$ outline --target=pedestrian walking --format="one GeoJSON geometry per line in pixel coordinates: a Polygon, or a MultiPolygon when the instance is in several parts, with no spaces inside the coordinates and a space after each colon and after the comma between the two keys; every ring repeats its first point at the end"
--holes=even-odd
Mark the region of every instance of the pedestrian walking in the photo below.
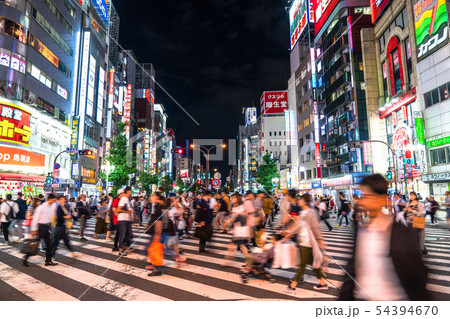
{"type": "Polygon", "coordinates": [[[5,200],[1,203],[0,210],[0,219],[1,227],[5,241],[5,244],[8,245],[10,244],[9,235],[9,228],[12,222],[19,211],[19,207],[17,203],[13,201],[12,202],[12,197],[11,193],[6,195],[6,200],[5,200]]]}
{"type": "Polygon", "coordinates": [[[98,235],[104,234],[107,232],[106,217],[106,216],[108,212],[108,203],[105,199],[101,199],[100,202],[100,206],[98,209],[96,217],[96,224],[95,229],[94,238],[98,239],[98,235]]]}
{"type": "Polygon", "coordinates": [[[75,253],[70,242],[67,225],[68,222],[71,222],[71,216],[69,212],[65,206],[66,202],[66,198],[60,195],[57,199],[56,206],[57,206],[56,213],[56,224],[53,230],[53,234],[51,244],[51,258],[53,259],[59,244],[60,240],[63,239],[65,245],[68,250],[72,253],[72,257],[78,257],[78,253],[75,253]]]}
{"type": "MultiPolygon", "coordinates": [[[[49,194],[46,201],[35,209],[31,226],[31,235],[38,236],[39,239],[45,242],[45,251],[46,255],[45,260],[45,266],[52,266],[58,264],[51,261],[51,256],[52,251],[51,234],[51,225],[53,220],[56,216],[56,212],[57,208],[55,204],[56,200],[56,196],[53,194],[49,194]]],[[[30,255],[26,254],[24,260],[23,265],[28,267],[27,261],[30,255]]]]}
{"type": "Polygon", "coordinates": [[[318,206],[319,217],[321,221],[323,221],[328,228],[329,232],[333,230],[333,228],[327,220],[329,218],[328,207],[325,198],[322,198],[318,206]]]}
{"type": "Polygon", "coordinates": [[[438,225],[439,223],[436,218],[435,215],[438,209],[439,209],[439,205],[437,201],[435,200],[434,196],[431,195],[429,198],[430,206],[430,211],[429,213],[431,218],[431,222],[430,225],[438,225]]]}
{"type": "Polygon", "coordinates": [[[410,199],[409,203],[405,206],[405,219],[408,227],[413,229],[416,232],[419,245],[422,254],[426,255],[427,251],[424,245],[425,241],[425,217],[424,204],[420,203],[416,193],[411,191],[410,195],[410,199]]]}
{"type": "Polygon", "coordinates": [[[322,251],[326,248],[315,211],[310,206],[311,196],[307,193],[300,196],[299,203],[301,210],[299,215],[291,226],[286,232],[285,237],[285,241],[294,235],[297,235],[297,242],[300,247],[301,263],[296,275],[290,285],[286,288],[286,292],[291,293],[295,290],[297,285],[304,280],[304,274],[307,264],[312,265],[312,269],[319,281],[319,284],[313,287],[316,290],[327,290],[328,286],[325,280],[325,276],[322,269],[323,257],[322,251]]]}
{"type": "Polygon", "coordinates": [[[195,233],[195,237],[199,238],[199,252],[204,253],[210,253],[206,249],[206,243],[211,239],[213,232],[212,226],[213,214],[213,208],[216,204],[212,197],[212,193],[209,191],[205,191],[203,198],[200,203],[197,209],[196,213],[195,220],[198,224],[195,233]]]}
{"type": "Polygon", "coordinates": [[[350,223],[352,223],[352,218],[349,216],[351,212],[350,203],[345,197],[345,195],[341,192],[340,191],[339,196],[341,205],[340,206],[339,210],[340,216],[338,228],[341,228],[343,219],[345,218],[346,222],[346,226],[350,225],[349,224],[349,220],[350,218],[350,223]]]}
{"type": "Polygon", "coordinates": [[[86,195],[82,194],[79,198],[79,200],[76,205],[77,217],[79,222],[80,230],[80,240],[82,241],[86,241],[88,240],[84,237],[84,233],[86,226],[87,219],[91,218],[91,213],[90,208],[87,202],[86,201],[86,195]]]}
{"type": "Polygon", "coordinates": [[[18,206],[18,211],[11,223],[10,227],[12,234],[16,234],[17,238],[16,242],[20,243],[22,242],[23,234],[23,224],[25,220],[27,209],[28,211],[28,206],[26,200],[23,199],[23,195],[20,191],[17,195],[16,203],[18,206]],[[15,230],[16,225],[17,226],[17,230],[15,230]]]}
{"type": "Polygon", "coordinates": [[[124,196],[122,196],[118,204],[118,210],[117,208],[118,216],[119,240],[118,244],[119,252],[119,256],[126,256],[126,250],[130,247],[131,241],[131,226],[133,215],[133,211],[131,207],[130,201],[131,193],[131,188],[127,186],[124,190],[124,196]]]}
{"type": "Polygon", "coordinates": [[[395,222],[391,215],[383,213],[383,207],[387,206],[388,188],[388,183],[379,173],[364,178],[360,185],[360,189],[364,194],[359,203],[370,216],[369,221],[365,224],[358,224],[354,246],[354,253],[346,268],[346,275],[339,294],[339,299],[344,301],[361,300],[393,301],[408,300],[426,301],[430,299],[426,286],[427,280],[427,270],[419,252],[419,243],[413,230],[400,223],[395,222]]]}

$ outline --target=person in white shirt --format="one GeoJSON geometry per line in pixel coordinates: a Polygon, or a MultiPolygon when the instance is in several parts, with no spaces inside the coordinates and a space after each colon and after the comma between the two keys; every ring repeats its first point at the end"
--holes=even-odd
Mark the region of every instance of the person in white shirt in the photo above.
{"type": "Polygon", "coordinates": [[[12,200],[12,195],[7,193],[6,197],[6,201],[3,202],[0,207],[0,216],[1,214],[0,221],[5,241],[5,244],[10,244],[9,239],[9,227],[13,219],[19,211],[19,209],[18,204],[13,201],[12,200]]]}
{"type": "MultiPolygon", "coordinates": [[[[45,266],[52,266],[58,264],[51,261],[51,256],[52,249],[51,240],[51,226],[53,218],[56,216],[57,205],[55,204],[56,200],[56,196],[53,194],[49,194],[46,202],[42,204],[35,210],[32,221],[31,228],[31,234],[36,235],[45,242],[46,246],[46,253],[45,266]]],[[[26,255],[24,261],[24,265],[28,267],[27,260],[30,255],[26,255]]]]}
{"type": "Polygon", "coordinates": [[[119,256],[127,256],[126,251],[131,244],[131,225],[133,218],[133,211],[131,207],[130,201],[131,193],[131,188],[127,186],[124,190],[124,196],[120,200],[118,206],[118,217],[119,239],[119,256]]]}

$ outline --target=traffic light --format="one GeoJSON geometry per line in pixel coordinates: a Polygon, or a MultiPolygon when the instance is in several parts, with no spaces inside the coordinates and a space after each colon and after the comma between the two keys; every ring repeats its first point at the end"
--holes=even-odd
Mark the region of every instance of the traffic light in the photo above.
{"type": "Polygon", "coordinates": [[[201,180],[197,180],[197,184],[200,185],[201,184],[201,180]]]}
{"type": "Polygon", "coordinates": [[[183,152],[183,150],[182,149],[178,149],[177,153],[178,151],[178,154],[182,154],[183,152]]]}
{"type": "Polygon", "coordinates": [[[89,150],[79,150],[78,153],[79,155],[86,156],[91,156],[93,155],[93,151],[89,150]]]}
{"type": "Polygon", "coordinates": [[[387,171],[386,176],[387,180],[392,180],[392,172],[391,171],[387,171]]]}
{"type": "Polygon", "coordinates": [[[50,176],[47,176],[46,180],[46,184],[52,184],[52,180],[50,176]]]}

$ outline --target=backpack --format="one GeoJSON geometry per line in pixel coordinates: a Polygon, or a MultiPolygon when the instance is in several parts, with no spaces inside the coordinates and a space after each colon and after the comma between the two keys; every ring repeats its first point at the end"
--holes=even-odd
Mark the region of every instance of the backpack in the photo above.
{"type": "Polygon", "coordinates": [[[10,209],[8,213],[6,214],[5,215],[7,222],[12,222],[10,221],[14,219],[14,214],[13,207],[11,205],[10,206],[6,200],[5,202],[9,207],[10,209]]]}

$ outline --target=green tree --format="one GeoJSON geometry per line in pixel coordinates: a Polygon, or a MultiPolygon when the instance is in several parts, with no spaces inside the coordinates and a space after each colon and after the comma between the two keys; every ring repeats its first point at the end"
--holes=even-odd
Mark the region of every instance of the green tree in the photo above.
{"type": "Polygon", "coordinates": [[[131,165],[127,165],[127,152],[129,151],[127,145],[127,140],[125,134],[124,135],[126,123],[121,123],[117,123],[118,131],[118,135],[114,138],[112,142],[112,146],[110,151],[110,155],[106,158],[115,169],[110,173],[109,177],[109,181],[113,182],[113,194],[116,194],[117,190],[123,186],[128,184],[129,180],[128,174],[136,173],[136,165],[135,156],[133,153],[132,161],[131,165]]]}
{"type": "Polygon", "coordinates": [[[149,195],[151,191],[150,186],[151,185],[157,185],[159,181],[159,179],[157,175],[153,175],[148,173],[149,172],[141,172],[139,176],[139,182],[142,183],[142,189],[146,191],[147,195],[149,195]]]}
{"type": "Polygon", "coordinates": [[[176,181],[176,185],[180,193],[183,189],[184,191],[185,184],[182,179],[180,175],[179,174],[176,181]]]}
{"type": "Polygon", "coordinates": [[[278,167],[276,162],[270,154],[269,154],[267,150],[265,154],[263,157],[263,163],[259,166],[258,171],[258,176],[257,180],[260,185],[267,191],[271,191],[273,190],[273,186],[272,179],[278,177],[279,177],[278,167]]]}
{"type": "Polygon", "coordinates": [[[165,175],[160,181],[160,186],[164,188],[164,192],[167,194],[168,192],[172,191],[173,187],[173,182],[172,178],[168,175],[165,175]]]}

